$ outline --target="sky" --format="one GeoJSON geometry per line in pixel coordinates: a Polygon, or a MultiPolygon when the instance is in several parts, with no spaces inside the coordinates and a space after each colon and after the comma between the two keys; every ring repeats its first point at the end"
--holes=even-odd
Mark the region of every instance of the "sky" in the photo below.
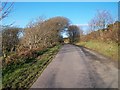
{"type": "Polygon", "coordinates": [[[66,17],[70,19],[71,23],[74,24],[81,25],[81,27],[86,28],[86,27],[88,23],[95,15],[98,9],[99,10],[108,10],[114,19],[116,19],[118,15],[118,3],[116,2],[15,2],[12,10],[8,17],[4,19],[2,23],[3,25],[7,25],[13,23],[14,23],[14,26],[22,27],[22,28],[26,27],[26,26],[30,21],[35,19],[40,16],[43,16],[47,19],[52,18],[50,17],[61,16],[66,17]]]}
{"type": "Polygon", "coordinates": [[[119,2],[119,0],[0,0],[3,2],[7,2],[5,1],[10,2],[119,2]]]}

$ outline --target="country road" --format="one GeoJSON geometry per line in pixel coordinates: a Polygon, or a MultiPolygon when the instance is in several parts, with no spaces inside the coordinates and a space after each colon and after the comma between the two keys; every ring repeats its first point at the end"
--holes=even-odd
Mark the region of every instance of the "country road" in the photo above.
{"type": "Polygon", "coordinates": [[[54,59],[47,67],[43,72],[41,75],[31,87],[32,88],[118,88],[118,73],[117,64],[105,57],[95,52],[85,48],[81,47],[73,46],[75,45],[65,44],[67,45],[63,45],[63,46],[58,53],[54,59]]]}

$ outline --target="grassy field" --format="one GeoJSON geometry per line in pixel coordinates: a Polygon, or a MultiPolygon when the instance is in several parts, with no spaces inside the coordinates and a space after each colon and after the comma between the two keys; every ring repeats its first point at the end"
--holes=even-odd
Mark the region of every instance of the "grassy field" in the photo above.
{"type": "Polygon", "coordinates": [[[2,78],[3,82],[2,87],[5,88],[9,87],[12,88],[24,88],[28,89],[35,81],[40,75],[45,68],[51,61],[58,51],[59,51],[60,45],[56,46],[55,46],[51,48],[50,48],[45,52],[41,55],[36,58],[33,59],[28,62],[24,63],[20,63],[16,65],[13,64],[13,65],[8,66],[4,68],[3,67],[2,73],[3,71],[3,76],[2,78]]]}
{"type": "Polygon", "coordinates": [[[80,42],[76,44],[79,45],[80,45],[88,48],[96,51],[100,53],[113,59],[114,60],[118,60],[118,44],[114,42],[109,42],[111,41],[106,42],[94,40],[91,40],[87,42],[80,42]]]}

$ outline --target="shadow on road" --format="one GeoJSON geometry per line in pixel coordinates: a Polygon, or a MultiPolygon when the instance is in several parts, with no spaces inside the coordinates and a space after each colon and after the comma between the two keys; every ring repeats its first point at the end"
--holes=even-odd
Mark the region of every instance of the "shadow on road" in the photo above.
{"type": "Polygon", "coordinates": [[[112,63],[117,69],[118,67],[118,62],[104,55],[102,55],[102,54],[90,49],[83,46],[74,45],[76,46],[80,48],[82,48],[80,49],[84,52],[85,56],[92,60],[95,60],[100,62],[101,63],[105,63],[107,64],[112,63]],[[90,53],[92,52],[96,53],[97,54],[90,53]],[[90,52],[90,51],[91,51],[91,52],[90,52]]]}

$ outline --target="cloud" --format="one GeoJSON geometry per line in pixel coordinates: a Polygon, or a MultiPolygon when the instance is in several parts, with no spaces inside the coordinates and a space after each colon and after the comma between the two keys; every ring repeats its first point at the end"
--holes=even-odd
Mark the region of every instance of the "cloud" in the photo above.
{"type": "Polygon", "coordinates": [[[74,25],[80,26],[85,27],[83,26],[88,26],[88,24],[71,24],[74,25]]]}
{"type": "Polygon", "coordinates": [[[78,26],[88,26],[88,24],[75,24],[78,26]]]}

